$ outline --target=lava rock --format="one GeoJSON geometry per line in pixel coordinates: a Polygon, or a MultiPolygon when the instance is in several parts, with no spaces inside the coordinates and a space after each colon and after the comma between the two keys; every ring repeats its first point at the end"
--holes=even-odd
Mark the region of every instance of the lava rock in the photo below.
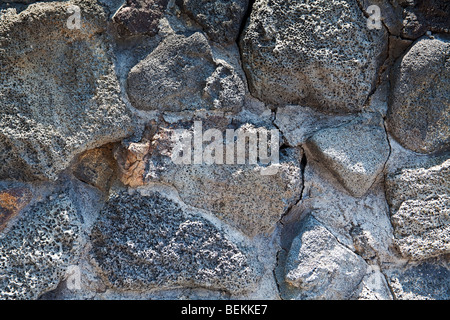
{"type": "Polygon", "coordinates": [[[383,28],[379,30],[368,28],[366,19],[355,0],[340,1],[320,0],[309,1],[257,0],[253,5],[250,21],[241,38],[240,43],[244,69],[248,77],[250,91],[257,98],[274,105],[293,104],[304,105],[331,113],[354,112],[362,110],[367,99],[375,84],[379,68],[384,58],[387,47],[387,33],[383,28]]]}
{"type": "Polygon", "coordinates": [[[198,32],[188,37],[180,35],[168,36],[154,51],[132,68],[128,76],[127,89],[130,100],[135,108],[143,110],[179,111],[201,109],[215,109],[236,113],[240,111],[244,103],[245,89],[244,82],[233,66],[222,60],[216,61],[211,47],[206,37],[198,32]]]}
{"type": "Polygon", "coordinates": [[[418,40],[396,64],[391,73],[391,82],[392,86],[387,117],[388,130],[402,146],[419,153],[430,153],[448,150],[450,145],[450,131],[449,127],[450,119],[450,38],[443,36],[432,39],[425,37],[418,40]]]}
{"type": "Polygon", "coordinates": [[[9,231],[0,238],[0,299],[6,299],[25,300],[36,299],[46,292],[55,289],[63,279],[66,271],[80,253],[80,242],[81,224],[74,204],[65,193],[57,193],[31,206],[29,210],[13,225],[9,231]]]}
{"type": "Polygon", "coordinates": [[[121,99],[119,84],[116,77],[106,34],[106,15],[101,7],[93,0],[64,2],[38,3],[29,6],[18,14],[15,10],[7,10],[0,17],[0,121],[1,125],[0,130],[0,178],[27,180],[44,179],[56,180],[60,172],[67,168],[75,156],[84,151],[125,137],[132,132],[131,114],[121,99]],[[80,6],[80,28],[69,29],[66,23],[71,16],[68,10],[70,4],[80,6]]]}
{"type": "Polygon", "coordinates": [[[139,35],[144,34],[149,36],[153,36],[157,34],[159,30],[159,21],[162,17],[167,6],[169,0],[127,0],[125,4],[116,12],[112,19],[115,24],[117,25],[119,34],[123,36],[139,35]]]}
{"type": "Polygon", "coordinates": [[[226,234],[207,220],[196,214],[187,212],[177,203],[158,192],[142,195],[137,191],[130,195],[125,190],[111,195],[93,228],[91,236],[93,245],[92,254],[107,284],[116,290],[125,290],[144,291],[157,288],[161,289],[175,287],[200,287],[216,290],[224,290],[231,293],[241,293],[252,287],[258,279],[258,263],[251,257],[246,249],[230,240],[226,234]]]}
{"type": "Polygon", "coordinates": [[[214,41],[223,44],[228,44],[235,41],[239,34],[240,28],[248,8],[249,0],[220,0],[216,1],[200,0],[178,0],[177,2],[184,12],[202,26],[203,29],[210,38],[214,41]]]}

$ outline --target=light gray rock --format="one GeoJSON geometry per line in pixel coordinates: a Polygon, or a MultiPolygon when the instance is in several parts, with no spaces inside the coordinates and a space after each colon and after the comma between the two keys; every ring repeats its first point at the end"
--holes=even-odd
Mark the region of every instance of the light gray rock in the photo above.
{"type": "Polygon", "coordinates": [[[320,0],[304,1],[258,0],[253,5],[250,20],[241,38],[240,44],[244,68],[248,78],[251,93],[256,97],[273,105],[294,104],[305,105],[329,112],[353,112],[361,110],[375,84],[377,73],[387,46],[387,32],[383,30],[367,29],[367,20],[355,0],[341,1],[320,0]]]}
{"type": "Polygon", "coordinates": [[[342,126],[323,129],[314,134],[307,142],[305,146],[310,156],[314,159],[319,162],[337,178],[347,191],[354,196],[359,197],[364,196],[382,171],[389,155],[389,146],[381,117],[375,116],[367,119],[360,118],[342,126]]]}
{"type": "Polygon", "coordinates": [[[220,0],[216,1],[200,0],[178,0],[177,2],[186,14],[200,24],[205,32],[213,41],[224,44],[228,44],[235,41],[238,36],[241,24],[247,10],[249,1],[247,0],[220,0]]]}
{"type": "Polygon", "coordinates": [[[393,300],[392,292],[391,294],[389,287],[384,275],[381,271],[379,265],[368,265],[367,272],[360,284],[358,289],[352,297],[351,300],[393,300]]]}
{"type": "MultiPolygon", "coordinates": [[[[247,157],[245,164],[237,164],[236,153],[232,163],[225,162],[221,164],[203,162],[197,165],[193,161],[194,147],[191,151],[190,163],[184,164],[175,164],[172,158],[176,148],[177,135],[175,130],[182,129],[191,134],[193,130],[193,122],[181,122],[167,127],[159,127],[157,131],[149,141],[129,145],[126,149],[118,152],[119,165],[122,173],[122,180],[126,185],[135,186],[156,182],[164,182],[172,185],[177,189],[182,200],[189,205],[210,211],[218,217],[250,236],[273,232],[277,222],[290,206],[296,203],[299,199],[302,187],[301,161],[303,153],[291,147],[281,151],[279,164],[249,164],[247,157]]],[[[213,127],[222,132],[224,139],[229,120],[218,117],[210,119],[210,123],[203,123],[203,131],[213,127]]],[[[267,131],[265,127],[256,127],[250,124],[236,124],[235,129],[241,128],[250,132],[267,131]]],[[[205,150],[209,144],[205,141],[202,153],[206,154],[205,150]]]]}
{"type": "Polygon", "coordinates": [[[289,241],[298,234],[297,220],[309,214],[327,228],[340,243],[374,265],[380,263],[396,260],[393,250],[393,231],[389,215],[389,208],[386,202],[384,186],[380,183],[376,183],[364,197],[356,198],[347,194],[337,182],[333,183],[333,177],[317,163],[309,159],[304,174],[304,187],[301,201],[283,218],[282,222],[285,227],[283,235],[287,240],[283,247],[289,247],[289,241]]]}
{"type": "Polygon", "coordinates": [[[449,149],[450,143],[450,131],[449,127],[450,119],[450,39],[445,36],[437,36],[433,39],[426,37],[420,38],[397,63],[391,72],[391,78],[392,88],[389,101],[389,108],[387,118],[388,130],[402,146],[419,153],[430,153],[449,149]]]}
{"type": "Polygon", "coordinates": [[[401,171],[388,174],[386,178],[386,193],[388,202],[391,207],[391,218],[394,229],[395,240],[400,252],[404,257],[416,260],[421,260],[450,252],[450,228],[449,193],[450,189],[449,178],[450,159],[441,164],[402,169],[401,171]]]}
{"type": "Polygon", "coordinates": [[[8,231],[0,236],[0,299],[14,299],[23,300],[36,299],[46,292],[55,289],[63,279],[68,268],[80,253],[80,242],[81,224],[74,204],[65,193],[58,193],[51,196],[31,206],[8,231]]]}
{"type": "Polygon", "coordinates": [[[131,116],[120,96],[120,91],[109,50],[108,40],[106,36],[106,16],[101,7],[93,0],[79,2],[75,1],[64,2],[36,3],[17,14],[15,10],[7,10],[0,18],[0,128],[0,178],[30,180],[37,179],[56,179],[59,173],[67,167],[74,156],[86,150],[123,138],[131,133],[131,116]],[[70,16],[67,10],[70,4],[78,4],[82,13],[81,29],[69,29],[66,24],[70,16]]]}
{"type": "Polygon", "coordinates": [[[311,107],[292,105],[287,105],[277,108],[274,122],[281,131],[288,144],[291,146],[299,146],[305,144],[307,140],[317,132],[328,127],[336,127],[351,121],[356,117],[347,115],[343,116],[337,115],[329,115],[319,112],[311,107]]]}
{"type": "Polygon", "coordinates": [[[259,264],[251,255],[248,249],[233,241],[225,232],[195,212],[188,212],[177,203],[158,192],[143,195],[136,191],[132,194],[122,191],[111,195],[93,228],[91,237],[93,245],[92,255],[108,287],[121,291],[145,292],[154,289],[169,289],[175,287],[198,287],[229,292],[235,294],[250,290],[258,280],[259,264]]]}
{"type": "Polygon", "coordinates": [[[357,288],[366,273],[367,265],[363,259],[338,242],[334,236],[323,226],[312,217],[308,217],[303,221],[299,235],[295,238],[290,249],[286,263],[285,270],[285,280],[289,286],[286,293],[286,297],[298,299],[349,299],[357,288]]]}
{"type": "Polygon", "coordinates": [[[130,100],[135,108],[143,110],[179,111],[201,109],[217,109],[230,112],[239,112],[244,104],[245,84],[239,74],[232,65],[222,59],[216,60],[211,47],[206,37],[202,33],[198,32],[190,36],[173,35],[164,40],[154,51],[132,68],[128,76],[127,89],[130,100]]]}

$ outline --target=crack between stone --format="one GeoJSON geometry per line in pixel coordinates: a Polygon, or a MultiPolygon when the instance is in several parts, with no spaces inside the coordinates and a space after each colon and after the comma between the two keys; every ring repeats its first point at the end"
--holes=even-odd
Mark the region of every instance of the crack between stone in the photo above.
{"type": "MultiPolygon", "coordinates": [[[[305,170],[307,163],[306,153],[304,152],[303,148],[299,147],[302,151],[302,158],[300,162],[302,185],[301,191],[299,193],[299,198],[291,205],[289,207],[282,215],[277,223],[281,224],[280,239],[281,239],[283,234],[283,230],[285,226],[283,222],[284,217],[286,217],[291,211],[293,207],[298,206],[301,202],[303,198],[303,194],[305,187],[305,179],[304,181],[305,174],[305,170]]],[[[280,299],[283,300],[281,289],[281,285],[277,276],[277,271],[280,267],[281,262],[280,259],[281,252],[285,252],[286,257],[288,253],[286,249],[282,247],[280,242],[280,248],[276,254],[276,261],[274,269],[272,271],[280,299]]],[[[279,128],[273,123],[275,127],[279,128]]],[[[280,130],[281,134],[283,132],[280,130]]],[[[276,109],[275,114],[276,116],[276,109]]]]}
{"type": "Polygon", "coordinates": [[[380,272],[383,276],[384,278],[388,289],[391,294],[393,300],[398,300],[398,299],[395,294],[394,291],[389,282],[388,279],[387,275],[385,274],[381,267],[380,268],[380,272]]]}

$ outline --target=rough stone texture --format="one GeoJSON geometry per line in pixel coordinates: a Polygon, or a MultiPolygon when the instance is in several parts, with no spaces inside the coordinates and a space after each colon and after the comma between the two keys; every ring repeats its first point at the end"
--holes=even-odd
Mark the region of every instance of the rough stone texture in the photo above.
{"type": "Polygon", "coordinates": [[[369,30],[366,25],[366,20],[355,0],[343,1],[325,0],[305,1],[257,0],[253,6],[249,24],[245,30],[240,43],[244,68],[248,76],[250,90],[254,96],[275,105],[280,105],[288,103],[306,105],[330,112],[351,112],[362,110],[365,102],[375,83],[378,69],[387,44],[387,36],[384,30],[369,30]]]}
{"type": "Polygon", "coordinates": [[[29,4],[39,1],[37,0],[0,0],[0,4],[3,3],[18,3],[29,4]]]}
{"type": "Polygon", "coordinates": [[[168,3],[168,0],[127,0],[123,6],[116,12],[112,19],[117,26],[119,34],[122,36],[127,36],[144,34],[146,35],[153,36],[157,34],[159,30],[158,26],[159,22],[163,15],[168,3]]]}
{"type": "Polygon", "coordinates": [[[313,218],[311,217],[304,220],[299,235],[294,239],[289,252],[285,268],[285,280],[289,286],[287,296],[293,295],[295,299],[348,299],[356,289],[366,272],[367,266],[363,259],[339,243],[333,235],[324,227],[313,218]]]}
{"type": "Polygon", "coordinates": [[[389,217],[389,208],[386,202],[384,186],[377,183],[371,188],[366,196],[359,198],[352,197],[347,193],[343,192],[340,183],[334,183],[330,173],[324,171],[320,165],[313,160],[309,160],[304,173],[304,187],[301,200],[282,220],[284,226],[283,247],[289,247],[289,243],[298,233],[298,226],[300,221],[305,215],[310,214],[333,234],[339,242],[362,257],[367,261],[382,262],[393,260],[392,244],[393,232],[389,217]]]}
{"type": "Polygon", "coordinates": [[[77,213],[73,203],[64,193],[53,195],[34,205],[26,212],[26,216],[17,221],[11,229],[0,237],[0,299],[36,299],[45,292],[56,288],[58,284],[63,278],[67,268],[79,253],[79,237],[81,228],[77,213]]]}
{"type": "Polygon", "coordinates": [[[450,33],[450,5],[448,2],[440,0],[417,0],[408,4],[404,10],[404,14],[402,34],[403,37],[411,39],[416,39],[424,34],[428,31],[437,32],[445,32],[450,33]]]}
{"type": "MultiPolygon", "coordinates": [[[[172,157],[176,144],[175,128],[160,128],[153,137],[151,142],[132,143],[121,154],[125,153],[129,156],[121,156],[127,161],[119,161],[119,166],[122,162],[121,171],[121,180],[133,186],[159,181],[173,185],[178,191],[182,200],[190,205],[213,212],[218,217],[236,227],[246,234],[252,236],[257,234],[271,232],[285,211],[298,200],[302,188],[301,163],[302,154],[294,149],[287,149],[280,155],[280,164],[274,167],[258,164],[231,164],[189,164],[185,165],[173,163],[172,157]],[[135,150],[143,150],[136,161],[135,150]],[[270,169],[274,169],[275,174],[268,174],[270,169]]],[[[246,128],[255,132],[259,129],[249,124],[240,124],[237,128],[246,128]]],[[[192,130],[192,124],[185,124],[187,130],[192,130]]],[[[203,130],[207,130],[209,126],[205,124],[203,130]]],[[[178,129],[182,128],[178,123],[178,129]]]]}
{"type": "Polygon", "coordinates": [[[119,290],[143,291],[156,288],[168,288],[176,286],[209,288],[215,290],[225,290],[231,293],[239,293],[254,285],[258,277],[258,265],[249,255],[248,251],[230,240],[225,233],[201,216],[186,212],[178,204],[158,193],[143,196],[136,192],[130,196],[127,192],[112,194],[92,231],[93,255],[109,286],[119,290]]]}
{"type": "Polygon", "coordinates": [[[178,0],[177,2],[186,14],[200,24],[209,37],[214,41],[225,44],[233,42],[237,39],[242,22],[248,7],[248,0],[220,0],[216,1],[200,0],[178,0]]]}
{"type": "Polygon", "coordinates": [[[0,178],[11,178],[29,180],[37,178],[47,178],[56,179],[59,172],[66,168],[75,155],[83,151],[124,137],[130,133],[130,115],[120,97],[120,91],[110,56],[106,35],[106,17],[100,6],[93,0],[82,1],[39,3],[31,5],[17,15],[13,9],[5,11],[0,17],[0,120],[0,147],[3,151],[0,156],[0,178]],[[79,5],[82,12],[81,29],[67,29],[66,22],[70,16],[67,12],[69,4],[79,5]]]}
{"type": "Polygon", "coordinates": [[[15,217],[21,210],[27,206],[30,201],[32,197],[31,191],[25,187],[17,187],[15,188],[11,188],[0,190],[0,232],[4,229],[9,220],[15,217]]]}
{"type": "Polygon", "coordinates": [[[357,119],[347,124],[334,128],[327,128],[319,131],[312,136],[305,145],[313,158],[323,164],[327,169],[331,171],[347,190],[354,196],[359,197],[365,195],[383,169],[389,155],[389,146],[383,124],[378,117],[366,119],[357,119]]]}
{"type": "Polygon", "coordinates": [[[392,300],[393,296],[383,273],[378,265],[368,265],[366,274],[362,280],[358,288],[354,294],[351,298],[353,300],[392,300]]]}
{"type": "Polygon", "coordinates": [[[291,146],[300,146],[306,143],[306,141],[318,131],[331,127],[336,127],[345,124],[355,118],[354,116],[327,115],[306,106],[288,105],[277,108],[275,123],[277,127],[281,130],[287,142],[291,146]]]}
{"type": "Polygon", "coordinates": [[[82,181],[98,188],[103,191],[107,191],[112,183],[113,175],[115,174],[116,166],[112,153],[112,145],[107,145],[102,147],[89,150],[83,153],[79,158],[73,169],[73,173],[76,178],[82,181]]]}
{"type": "Polygon", "coordinates": [[[418,40],[398,62],[391,72],[392,89],[390,99],[387,124],[390,132],[403,146],[416,152],[427,153],[448,149],[450,144],[450,98],[448,93],[450,89],[450,38],[442,36],[431,39],[425,37],[418,40]]]}
{"type": "MultiPolygon", "coordinates": [[[[136,299],[145,300],[178,299],[361,299],[449,299],[450,218],[449,173],[449,7],[445,0],[216,0],[0,0],[0,299],[136,299]],[[267,154],[250,163],[249,152],[267,149],[259,142],[244,146],[245,163],[238,163],[238,149],[228,158],[232,140],[225,135],[227,129],[269,137],[267,154]],[[380,7],[381,30],[370,30],[371,4],[380,7]],[[79,5],[81,29],[69,29],[73,15],[68,6],[79,5]],[[200,120],[203,130],[216,129],[213,135],[192,137],[200,120]],[[279,145],[279,164],[270,148],[279,145]],[[271,138],[274,129],[279,130],[279,144],[271,138]],[[195,139],[197,149],[188,143],[195,139]]],[[[168,318],[180,310],[164,309],[168,318]]]]}
{"type": "Polygon", "coordinates": [[[223,60],[215,61],[212,50],[206,37],[198,32],[188,37],[176,35],[169,37],[144,59],[131,69],[127,83],[128,95],[135,108],[145,110],[163,110],[172,111],[193,110],[202,108],[238,112],[242,108],[245,91],[245,86],[243,81],[231,65],[223,60]]]}
{"type": "Polygon", "coordinates": [[[406,169],[387,175],[386,182],[387,199],[391,207],[392,222],[397,245],[402,255],[412,259],[421,260],[450,252],[450,226],[449,195],[450,191],[449,176],[450,159],[441,164],[429,167],[406,169]]]}
{"type": "Polygon", "coordinates": [[[400,36],[403,25],[403,7],[399,4],[397,0],[357,0],[361,8],[364,9],[366,16],[372,16],[374,12],[367,12],[367,9],[372,5],[377,5],[380,9],[380,19],[382,23],[387,29],[390,35],[400,36]]]}
{"type": "Polygon", "coordinates": [[[431,260],[417,265],[413,265],[406,268],[391,270],[386,271],[387,278],[394,294],[396,299],[401,300],[450,300],[450,269],[447,261],[433,261],[431,260]]]}

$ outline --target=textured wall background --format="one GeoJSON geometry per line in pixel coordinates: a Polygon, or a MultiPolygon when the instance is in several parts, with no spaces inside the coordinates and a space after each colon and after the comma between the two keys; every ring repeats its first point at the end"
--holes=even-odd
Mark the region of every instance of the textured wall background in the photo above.
{"type": "Polygon", "coordinates": [[[450,273],[450,2],[443,0],[255,0],[78,0],[62,1],[0,0],[0,299],[12,299],[450,299],[450,273]],[[203,129],[240,130],[249,134],[278,130],[280,134],[279,163],[270,175],[265,161],[242,164],[174,164],[176,132],[193,133],[199,120],[203,129]],[[380,8],[380,17],[368,9],[371,4],[380,8]]]}

